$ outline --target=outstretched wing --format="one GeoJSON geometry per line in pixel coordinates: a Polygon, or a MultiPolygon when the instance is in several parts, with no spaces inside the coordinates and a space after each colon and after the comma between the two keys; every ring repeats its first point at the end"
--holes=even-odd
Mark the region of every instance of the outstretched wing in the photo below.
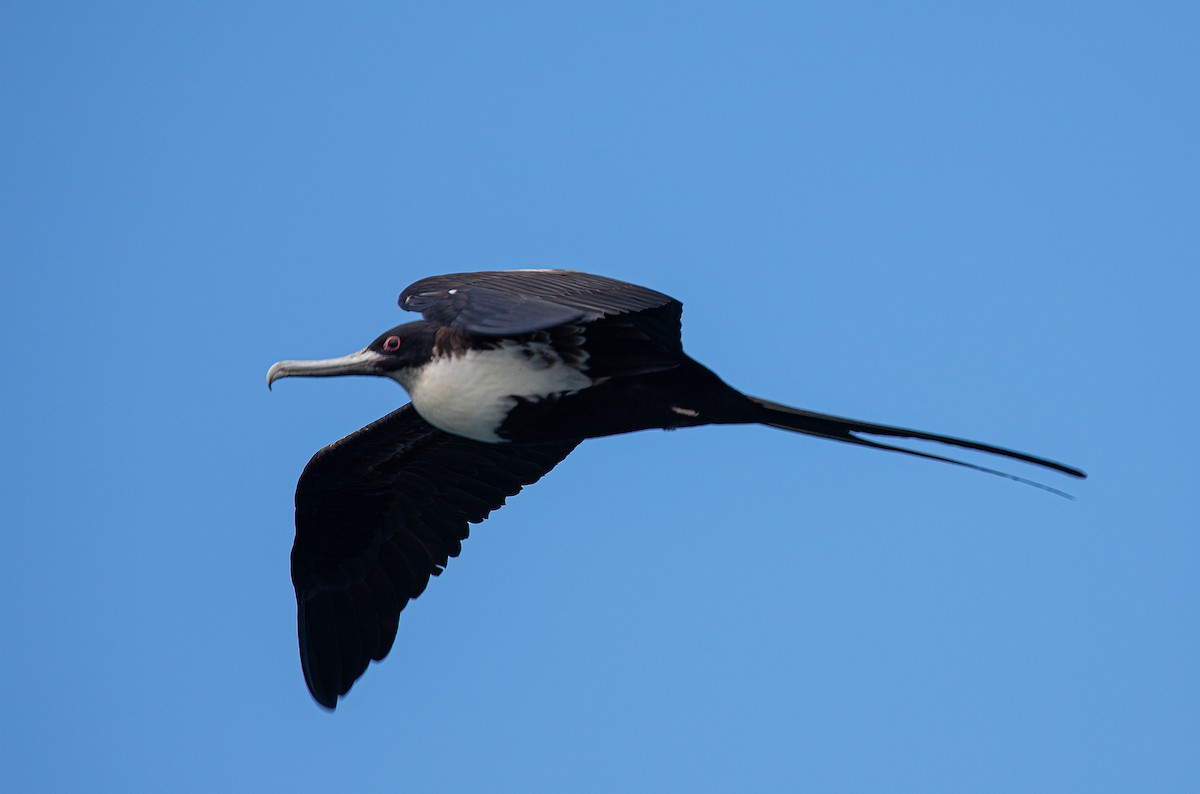
{"type": "Polygon", "coordinates": [[[453,274],[430,277],[414,283],[402,292],[398,303],[403,309],[420,312],[429,321],[462,328],[475,334],[493,336],[519,335],[570,323],[595,321],[603,318],[663,308],[664,312],[655,314],[674,315],[676,338],[681,304],[668,296],[646,288],[609,278],[569,270],[513,270],[453,274]]]}
{"type": "Polygon", "coordinates": [[[524,486],[537,481],[572,451],[579,441],[538,444],[488,444],[451,435],[431,427],[409,404],[317,452],[300,477],[296,493],[296,537],[291,556],[291,569],[298,605],[299,648],[304,675],[313,698],[331,710],[373,660],[382,660],[393,645],[401,609],[424,590],[431,575],[438,575],[468,535],[468,522],[479,523],[524,486]]]}

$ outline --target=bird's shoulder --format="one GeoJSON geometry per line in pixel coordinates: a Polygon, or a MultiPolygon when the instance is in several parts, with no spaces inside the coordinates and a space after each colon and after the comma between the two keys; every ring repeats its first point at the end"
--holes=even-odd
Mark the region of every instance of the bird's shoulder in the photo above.
{"type": "Polygon", "coordinates": [[[591,322],[607,318],[648,312],[678,319],[683,304],[668,295],[624,281],[572,270],[511,270],[447,274],[423,279],[407,287],[400,295],[399,305],[406,310],[421,312],[427,321],[462,328],[478,335],[509,336],[532,332],[570,323],[591,322]]]}

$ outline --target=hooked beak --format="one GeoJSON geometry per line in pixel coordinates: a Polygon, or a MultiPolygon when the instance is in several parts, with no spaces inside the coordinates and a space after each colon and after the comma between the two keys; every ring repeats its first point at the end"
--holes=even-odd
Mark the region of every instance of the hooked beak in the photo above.
{"type": "Polygon", "coordinates": [[[378,375],[382,374],[379,364],[387,357],[368,348],[355,353],[331,359],[304,361],[281,361],[272,365],[267,374],[267,383],[269,390],[274,381],[282,378],[295,376],[306,377],[323,377],[353,375],[378,375]]]}

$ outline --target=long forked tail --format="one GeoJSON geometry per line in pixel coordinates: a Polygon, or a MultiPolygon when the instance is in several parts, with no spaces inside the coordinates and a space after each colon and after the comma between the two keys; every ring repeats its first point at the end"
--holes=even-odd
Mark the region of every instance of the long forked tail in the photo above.
{"type": "Polygon", "coordinates": [[[761,424],[816,436],[945,462],[1006,478],[1042,489],[1072,499],[1070,494],[1035,481],[1005,472],[939,455],[867,439],[863,435],[913,439],[936,442],[1005,457],[1040,466],[1079,478],[1086,478],[1086,474],[1079,469],[1046,459],[987,444],[920,431],[864,422],[799,409],[746,395],[748,399],[763,410],[757,420],[761,424]]]}

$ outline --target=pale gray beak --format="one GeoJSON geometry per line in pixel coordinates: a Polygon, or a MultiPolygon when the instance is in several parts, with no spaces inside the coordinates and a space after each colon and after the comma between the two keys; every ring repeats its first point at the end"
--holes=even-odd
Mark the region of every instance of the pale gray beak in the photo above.
{"type": "Polygon", "coordinates": [[[274,381],[282,378],[295,376],[306,377],[321,377],[355,375],[381,375],[380,363],[388,357],[369,349],[365,349],[355,353],[331,359],[303,361],[281,361],[272,365],[267,374],[267,382],[269,390],[274,381]]]}

